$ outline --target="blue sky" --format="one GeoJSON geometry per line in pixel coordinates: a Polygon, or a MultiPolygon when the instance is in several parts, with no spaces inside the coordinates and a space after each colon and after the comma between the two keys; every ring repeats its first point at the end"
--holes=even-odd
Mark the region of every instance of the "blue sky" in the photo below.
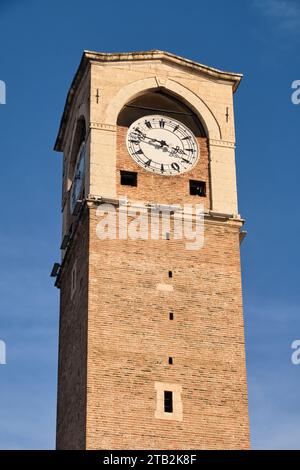
{"type": "Polygon", "coordinates": [[[299,239],[299,135],[300,107],[291,103],[291,83],[299,78],[300,8],[299,0],[193,0],[165,2],[117,1],[0,0],[0,78],[7,84],[7,105],[0,105],[1,198],[0,253],[0,338],[7,343],[7,365],[0,365],[0,449],[45,449],[54,447],[55,436],[58,293],[49,277],[49,271],[59,255],[60,229],[61,156],[52,150],[67,91],[84,49],[109,52],[156,49],[166,50],[221,69],[245,73],[245,78],[236,95],[237,161],[240,212],[247,221],[248,236],[242,247],[243,274],[252,448],[300,448],[300,407],[299,402],[300,368],[291,364],[291,342],[300,338],[299,239]]]}

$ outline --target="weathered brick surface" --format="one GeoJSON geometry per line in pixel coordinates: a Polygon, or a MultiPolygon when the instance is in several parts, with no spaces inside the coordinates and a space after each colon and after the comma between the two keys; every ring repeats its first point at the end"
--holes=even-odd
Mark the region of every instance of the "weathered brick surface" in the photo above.
{"type": "Polygon", "coordinates": [[[89,221],[87,210],[77,230],[71,249],[67,255],[63,269],[61,281],[60,316],[59,337],[59,357],[58,380],[57,425],[57,449],[85,449],[86,433],[86,393],[87,381],[86,377],[87,367],[87,319],[88,265],[89,221]],[[71,300],[71,273],[75,262],[77,271],[75,292],[71,300]]]}
{"type": "MultiPolygon", "coordinates": [[[[239,224],[216,221],[212,218],[205,221],[204,247],[198,251],[187,251],[184,241],[166,240],[99,240],[96,233],[97,222],[96,207],[87,208],[68,254],[63,271],[61,290],[60,356],[57,442],[59,448],[164,449],[244,449],[249,446],[247,396],[239,244],[239,224]],[[155,419],[156,402],[155,381],[182,385],[183,422],[155,419]],[[71,271],[75,260],[77,264],[77,292],[71,301],[70,287],[71,271]],[[157,284],[172,284],[173,292],[157,291],[157,284]],[[169,320],[169,312],[174,312],[174,321],[169,320]],[[169,356],[173,357],[173,365],[168,364],[169,356]],[[173,270],[173,278],[169,280],[168,273],[173,270]]],[[[209,180],[207,142],[201,138],[202,159],[192,172],[179,178],[161,178],[138,169],[125,150],[125,130],[120,128],[118,134],[118,149],[117,172],[122,169],[139,171],[139,184],[137,189],[118,185],[118,193],[131,199],[165,203],[203,202],[209,209],[209,199],[188,196],[188,180],[192,178],[206,180],[209,192],[209,180]]]]}
{"type": "Polygon", "coordinates": [[[246,380],[238,228],[219,224],[207,223],[205,230],[205,247],[199,251],[187,251],[182,241],[167,240],[153,241],[100,241],[96,235],[97,216],[92,209],[90,225],[89,303],[88,336],[87,448],[108,448],[123,449],[127,448],[168,449],[247,448],[249,444],[248,428],[246,380]],[[156,399],[154,381],[182,384],[183,422],[166,421],[155,419],[156,399]],[[173,284],[174,291],[166,293],[156,290],[157,283],[173,284]],[[169,311],[174,312],[174,321],[169,320],[169,311]],[[168,364],[168,356],[173,356],[173,366],[168,364]],[[173,279],[168,278],[168,270],[173,270],[173,279]]]}
{"type": "Polygon", "coordinates": [[[96,234],[98,219],[95,207],[90,212],[89,228],[85,219],[79,228],[66,264],[62,282],[58,416],[58,448],[121,449],[131,448],[192,449],[248,448],[249,444],[246,380],[239,247],[239,228],[234,226],[207,221],[205,225],[205,245],[200,251],[186,251],[183,241],[99,240],[96,234]],[[155,381],[182,384],[183,422],[155,420],[156,396],[154,385],[155,381]],[[70,301],[70,271],[76,258],[78,291],[70,301]],[[174,292],[162,292],[155,289],[158,283],[172,284],[174,292]],[[168,365],[168,356],[173,356],[174,365],[168,365]],[[169,321],[169,312],[174,312],[174,321],[169,321]],[[173,279],[168,278],[168,270],[173,270],[173,279]],[[88,285],[88,305],[86,289],[88,285]]]}

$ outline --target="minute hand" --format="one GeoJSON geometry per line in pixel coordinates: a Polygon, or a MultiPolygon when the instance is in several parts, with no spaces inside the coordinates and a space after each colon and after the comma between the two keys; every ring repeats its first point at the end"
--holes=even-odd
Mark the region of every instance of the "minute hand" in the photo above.
{"type": "Polygon", "coordinates": [[[181,149],[178,147],[171,147],[171,149],[179,154],[182,154],[187,156],[189,155],[185,153],[183,149],[181,149]]]}
{"type": "MultiPolygon", "coordinates": [[[[189,160],[185,159],[182,155],[174,154],[175,153],[168,155],[173,158],[179,158],[183,161],[187,163],[190,163],[189,160]]],[[[185,153],[184,155],[186,155],[185,153]]]]}
{"type": "Polygon", "coordinates": [[[181,155],[190,156],[184,152],[185,151],[177,147],[174,147],[170,146],[171,150],[172,151],[168,151],[173,154],[169,156],[173,156],[178,158],[182,158],[183,159],[183,157],[181,157],[181,155]]]}

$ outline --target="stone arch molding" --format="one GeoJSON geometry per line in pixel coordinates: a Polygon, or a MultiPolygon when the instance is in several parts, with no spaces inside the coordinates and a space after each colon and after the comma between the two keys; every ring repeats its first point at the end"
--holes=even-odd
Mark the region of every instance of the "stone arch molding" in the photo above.
{"type": "Polygon", "coordinates": [[[113,98],[107,108],[105,118],[105,124],[115,126],[117,122],[117,118],[119,113],[125,104],[143,92],[159,88],[164,89],[171,92],[175,95],[184,100],[187,105],[198,115],[204,126],[210,139],[222,140],[221,130],[218,121],[204,100],[189,89],[176,81],[169,78],[166,80],[159,79],[158,77],[150,77],[133,82],[123,87],[113,98]]]}
{"type": "Polygon", "coordinates": [[[86,103],[81,103],[79,107],[77,108],[76,112],[70,121],[71,124],[69,129],[70,137],[70,146],[69,151],[71,152],[73,147],[75,134],[76,130],[77,124],[80,118],[84,118],[86,127],[86,131],[88,135],[89,127],[89,110],[86,103]]]}

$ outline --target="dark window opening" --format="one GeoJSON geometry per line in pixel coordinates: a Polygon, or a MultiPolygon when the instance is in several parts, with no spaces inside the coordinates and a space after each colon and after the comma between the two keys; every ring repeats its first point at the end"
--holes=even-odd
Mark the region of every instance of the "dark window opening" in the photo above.
{"type": "Polygon", "coordinates": [[[124,171],[121,170],[120,174],[121,176],[121,185],[126,185],[136,187],[137,185],[137,174],[136,172],[124,171]]]}
{"type": "Polygon", "coordinates": [[[171,277],[172,279],[173,275],[172,270],[171,272],[170,270],[168,274],[170,279],[171,277]]]}
{"type": "Polygon", "coordinates": [[[170,320],[173,320],[174,319],[174,315],[173,312],[170,312],[169,317],[170,320]]]}
{"type": "Polygon", "coordinates": [[[77,121],[76,124],[76,128],[74,134],[74,138],[71,151],[70,162],[68,173],[69,180],[73,180],[74,176],[74,173],[76,165],[77,156],[83,142],[85,141],[86,137],[86,126],[85,119],[82,115],[77,121]]]}
{"type": "Polygon", "coordinates": [[[169,362],[168,360],[169,364],[169,365],[173,365],[173,358],[171,357],[169,357],[169,362]]]}
{"type": "Polygon", "coordinates": [[[190,180],[190,195],[196,195],[201,197],[205,197],[206,195],[206,183],[202,181],[200,181],[190,180]]]}
{"type": "Polygon", "coordinates": [[[117,124],[124,127],[128,127],[137,119],[145,117],[145,125],[147,125],[147,120],[146,116],[156,114],[163,115],[180,121],[188,127],[196,136],[206,137],[206,133],[203,124],[192,110],[173,94],[164,92],[160,89],[155,91],[147,91],[127,103],[121,111],[118,117],[117,124]]]}
{"type": "Polygon", "coordinates": [[[166,232],[165,238],[166,240],[170,240],[170,233],[168,232],[166,232]]]}
{"type": "Polygon", "coordinates": [[[167,413],[173,413],[173,392],[171,391],[164,391],[164,412],[167,413]]]}

